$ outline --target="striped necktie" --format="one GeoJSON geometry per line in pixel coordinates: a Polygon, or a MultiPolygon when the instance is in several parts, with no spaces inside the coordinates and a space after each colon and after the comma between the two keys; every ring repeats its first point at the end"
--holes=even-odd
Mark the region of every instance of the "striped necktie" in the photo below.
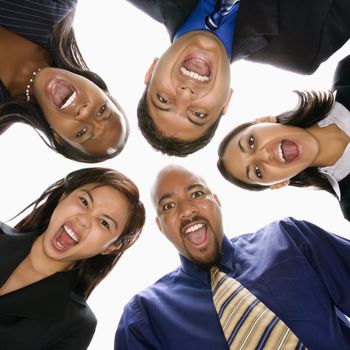
{"type": "Polygon", "coordinates": [[[258,299],[238,282],[224,273],[215,266],[211,270],[211,284],[214,304],[219,317],[224,334],[229,346],[230,350],[289,350],[306,350],[306,348],[283,321],[282,321],[258,299]]]}
{"type": "Polygon", "coordinates": [[[213,11],[210,15],[206,17],[205,22],[208,28],[214,31],[218,29],[219,28],[224,17],[232,11],[233,11],[235,7],[238,7],[239,1],[240,0],[217,0],[216,2],[215,11],[213,11]]]}

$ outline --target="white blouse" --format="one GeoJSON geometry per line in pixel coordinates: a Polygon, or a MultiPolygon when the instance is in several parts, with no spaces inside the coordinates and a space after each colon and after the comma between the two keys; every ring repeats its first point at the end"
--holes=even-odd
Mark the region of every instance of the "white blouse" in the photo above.
{"type": "MultiPolygon", "coordinates": [[[[347,176],[350,172],[350,142],[345,149],[341,157],[337,161],[334,165],[325,167],[318,167],[319,172],[325,175],[330,183],[338,198],[340,201],[341,196],[338,182],[347,176]]],[[[318,122],[318,126],[325,127],[329,125],[334,124],[346,134],[350,137],[350,111],[341,104],[335,101],[334,105],[326,118],[318,122]]]]}

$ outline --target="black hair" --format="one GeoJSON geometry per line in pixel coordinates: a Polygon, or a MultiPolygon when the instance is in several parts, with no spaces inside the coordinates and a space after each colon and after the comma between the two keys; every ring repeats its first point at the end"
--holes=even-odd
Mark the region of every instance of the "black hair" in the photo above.
{"type": "Polygon", "coordinates": [[[217,119],[205,132],[202,136],[192,141],[185,141],[172,137],[168,137],[164,136],[155,123],[149,113],[147,105],[147,100],[148,86],[146,86],[138,105],[137,111],[138,125],[143,135],[148,142],[154,149],[171,156],[185,157],[203,148],[210,142],[214,135],[224,112],[221,111],[217,119]]]}
{"type": "MultiPolygon", "coordinates": [[[[315,124],[326,117],[332,108],[334,104],[335,99],[332,91],[314,91],[294,91],[298,97],[298,104],[294,109],[282,113],[276,116],[277,122],[282,124],[300,127],[301,128],[307,128],[315,124]]],[[[241,124],[229,132],[220,143],[218,150],[218,157],[217,166],[220,172],[225,179],[239,187],[249,190],[258,191],[264,190],[270,187],[262,185],[247,183],[233,176],[228,171],[223,160],[223,155],[230,140],[239,133],[250,126],[255,124],[255,121],[241,124]]],[[[309,167],[290,179],[289,185],[299,187],[307,187],[311,186],[328,192],[335,195],[334,190],[325,176],[318,171],[317,167],[309,167]]]]}

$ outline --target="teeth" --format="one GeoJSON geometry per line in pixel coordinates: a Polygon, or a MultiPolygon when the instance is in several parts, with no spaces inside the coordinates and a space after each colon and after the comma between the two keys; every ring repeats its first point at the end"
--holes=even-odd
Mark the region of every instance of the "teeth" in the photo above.
{"type": "Polygon", "coordinates": [[[180,69],[183,75],[190,77],[199,81],[208,81],[209,79],[209,77],[208,76],[204,76],[192,71],[188,70],[184,67],[180,67],[182,68],[180,69]]]}
{"type": "Polygon", "coordinates": [[[277,152],[278,150],[278,155],[281,161],[284,162],[285,162],[285,160],[282,149],[282,144],[281,142],[278,146],[277,152]]]}
{"type": "Polygon", "coordinates": [[[64,109],[70,106],[75,100],[77,95],[76,91],[74,91],[64,104],[61,107],[61,109],[64,109]]]}
{"type": "Polygon", "coordinates": [[[186,234],[189,233],[193,232],[203,227],[205,225],[202,223],[198,224],[196,224],[188,228],[185,232],[186,234]]]}
{"type": "Polygon", "coordinates": [[[74,241],[79,242],[79,239],[77,235],[75,234],[73,230],[71,230],[68,226],[64,225],[64,229],[66,232],[74,241]]]}

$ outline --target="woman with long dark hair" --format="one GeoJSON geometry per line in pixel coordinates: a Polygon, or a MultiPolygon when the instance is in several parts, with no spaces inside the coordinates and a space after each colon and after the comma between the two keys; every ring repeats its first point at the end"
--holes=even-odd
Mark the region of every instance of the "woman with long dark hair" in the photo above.
{"type": "Polygon", "coordinates": [[[33,209],[13,228],[1,223],[0,228],[0,328],[1,349],[13,350],[34,349],[86,349],[93,335],[96,324],[95,316],[85,302],[93,290],[110,271],[124,253],[138,238],[145,221],[145,211],[136,186],[130,179],[115,170],[103,168],[89,168],[74,171],[45,190],[41,196],[24,210],[33,209]]]}
{"type": "Polygon", "coordinates": [[[0,0],[0,134],[16,122],[25,123],[34,128],[49,147],[68,158],[83,162],[98,162],[114,157],[123,149],[129,134],[129,127],[123,111],[117,102],[111,97],[103,80],[96,74],[89,70],[79,50],[72,25],[75,12],[76,0],[30,0],[6,1],[0,0]]]}
{"type": "Polygon", "coordinates": [[[276,189],[288,185],[300,187],[312,187],[330,192],[338,198],[345,218],[350,220],[350,127],[350,56],[346,56],[339,64],[334,77],[333,92],[297,91],[299,103],[295,109],[283,113],[275,117],[265,117],[253,122],[244,123],[230,131],[221,142],[218,152],[219,158],[217,165],[222,175],[230,182],[244,189],[259,191],[268,188],[276,189]]]}

